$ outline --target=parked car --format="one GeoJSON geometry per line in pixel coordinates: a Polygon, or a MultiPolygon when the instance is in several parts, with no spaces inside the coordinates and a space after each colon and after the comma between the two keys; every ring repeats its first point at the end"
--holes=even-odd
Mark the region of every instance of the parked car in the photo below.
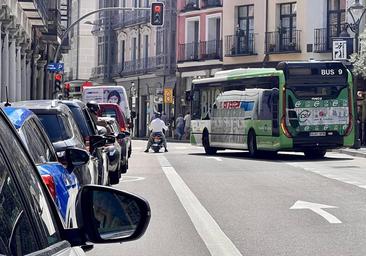
{"type": "MultiPolygon", "coordinates": [[[[35,101],[14,102],[11,106],[27,108],[36,114],[42,123],[55,149],[59,159],[61,162],[65,162],[66,149],[71,148],[87,149],[82,136],[78,127],[69,108],[57,100],[39,100],[35,101]]],[[[76,168],[74,172],[78,179],[81,185],[88,184],[98,184],[98,172],[96,159],[90,158],[89,164],[76,168]]]]}
{"type": "Polygon", "coordinates": [[[98,125],[102,126],[107,130],[106,135],[111,136],[115,138],[115,142],[108,145],[109,154],[108,154],[110,162],[114,168],[109,171],[110,183],[113,184],[118,184],[122,173],[126,173],[128,168],[128,158],[127,145],[126,140],[125,142],[126,137],[125,133],[120,133],[117,125],[115,119],[110,118],[98,117],[98,125]]]}
{"type": "MultiPolygon", "coordinates": [[[[7,107],[3,110],[17,130],[23,142],[27,148],[41,176],[57,206],[64,221],[66,226],[71,228],[75,226],[76,222],[75,211],[74,207],[76,200],[76,196],[80,187],[79,182],[76,176],[73,172],[74,166],[71,165],[70,154],[82,154],[81,149],[70,148],[66,158],[65,167],[57,161],[57,155],[40,121],[36,115],[28,109],[20,108],[7,107]]],[[[84,164],[88,164],[89,158],[86,158],[84,164]]]]}
{"type": "MultiPolygon", "coordinates": [[[[108,117],[115,118],[119,126],[120,133],[121,132],[130,131],[130,128],[132,128],[132,122],[128,122],[122,109],[120,105],[113,103],[99,103],[100,109],[98,112],[98,116],[103,117],[108,117]]],[[[131,136],[126,136],[126,140],[128,144],[128,157],[130,157],[132,153],[132,147],[131,136]]]]}
{"type": "MultiPolygon", "coordinates": [[[[138,239],[143,235],[149,223],[151,214],[149,205],[144,199],[109,187],[86,185],[81,188],[77,196],[76,213],[78,228],[72,229],[65,229],[57,209],[31,157],[16,130],[0,108],[0,224],[1,228],[0,237],[0,255],[76,255],[86,255],[80,247],[89,243],[119,243],[138,239]]],[[[70,154],[71,163],[76,166],[90,156],[84,152],[80,154],[70,154]]]]}
{"type": "Polygon", "coordinates": [[[79,100],[63,100],[62,103],[68,106],[72,113],[75,121],[81,133],[85,143],[91,155],[95,158],[97,163],[98,177],[98,184],[105,185],[109,184],[109,179],[108,175],[110,170],[114,168],[113,165],[110,164],[108,154],[109,151],[103,143],[94,143],[101,139],[104,135],[98,130],[97,125],[92,117],[93,113],[89,109],[86,104],[79,100]]]}

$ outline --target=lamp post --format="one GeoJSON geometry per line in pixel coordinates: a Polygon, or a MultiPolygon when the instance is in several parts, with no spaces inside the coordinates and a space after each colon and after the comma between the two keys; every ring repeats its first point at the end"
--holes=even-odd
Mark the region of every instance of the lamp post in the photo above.
{"type": "Polygon", "coordinates": [[[355,52],[358,53],[358,48],[360,29],[360,25],[363,18],[365,14],[366,10],[366,8],[361,4],[359,0],[355,0],[355,1],[348,9],[348,11],[351,16],[353,23],[354,24],[348,24],[349,28],[351,29],[351,31],[355,33],[355,52]]]}
{"type": "MultiPolygon", "coordinates": [[[[139,137],[140,133],[140,98],[140,79],[141,78],[137,77],[137,89],[135,86],[135,82],[133,81],[132,80],[131,85],[130,92],[132,92],[133,92],[133,97],[135,98],[136,110],[136,123],[135,128],[136,126],[136,132],[135,136],[138,137],[139,137]]],[[[130,94],[132,95],[131,93],[130,94]]]]}

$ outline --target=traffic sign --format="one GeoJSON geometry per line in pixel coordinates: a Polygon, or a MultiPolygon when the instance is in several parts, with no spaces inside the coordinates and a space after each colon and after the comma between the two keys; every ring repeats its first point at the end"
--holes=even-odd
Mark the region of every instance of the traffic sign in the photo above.
{"type": "Polygon", "coordinates": [[[169,104],[173,104],[173,89],[171,88],[164,88],[164,103],[169,104]]]}
{"type": "Polygon", "coordinates": [[[47,65],[47,70],[53,72],[63,72],[64,70],[64,63],[51,63],[47,65]]]}

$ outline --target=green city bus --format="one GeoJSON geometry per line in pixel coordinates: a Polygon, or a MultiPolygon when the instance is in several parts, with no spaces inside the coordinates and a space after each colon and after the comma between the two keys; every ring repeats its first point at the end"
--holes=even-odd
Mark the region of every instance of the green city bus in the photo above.
{"type": "Polygon", "coordinates": [[[260,152],[296,151],[303,152],[310,158],[323,158],[327,150],[332,149],[353,146],[355,139],[355,114],[353,90],[353,79],[350,71],[340,62],[308,61],[310,62],[280,62],[276,68],[259,68],[239,69],[216,72],[215,77],[193,80],[191,97],[192,101],[191,144],[203,146],[207,154],[215,154],[217,150],[232,149],[240,149],[249,151],[250,156],[254,157],[260,152]]]}

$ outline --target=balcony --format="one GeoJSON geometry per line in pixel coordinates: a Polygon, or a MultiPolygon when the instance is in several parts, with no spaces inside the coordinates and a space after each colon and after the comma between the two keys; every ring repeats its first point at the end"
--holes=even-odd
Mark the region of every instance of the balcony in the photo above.
{"type": "Polygon", "coordinates": [[[18,1],[22,9],[23,9],[34,26],[44,26],[47,24],[48,16],[47,4],[47,0],[20,0],[18,1]]]}
{"type": "Polygon", "coordinates": [[[301,52],[300,39],[301,30],[293,30],[291,31],[287,31],[267,32],[266,35],[266,48],[265,50],[267,54],[276,53],[286,53],[301,52]]]}
{"type": "Polygon", "coordinates": [[[202,0],[202,4],[201,8],[204,9],[210,8],[221,7],[223,6],[221,0],[202,0]]]}
{"type": "Polygon", "coordinates": [[[328,38],[327,31],[327,29],[326,28],[323,28],[319,29],[315,29],[314,32],[314,52],[319,53],[321,53],[330,52],[331,50],[330,44],[331,38],[328,38]]]}
{"type": "Polygon", "coordinates": [[[182,12],[187,12],[201,9],[199,7],[199,0],[186,0],[186,3],[183,9],[182,8],[182,12]]]}
{"type": "Polygon", "coordinates": [[[120,76],[120,77],[140,74],[146,74],[154,71],[161,66],[159,62],[160,62],[164,61],[160,58],[156,57],[150,57],[132,61],[126,61],[115,66],[113,72],[113,76],[120,76]]]}
{"type": "Polygon", "coordinates": [[[61,14],[59,10],[55,9],[50,9],[48,14],[48,32],[46,33],[44,33],[44,38],[46,41],[57,42],[58,42],[63,32],[63,30],[61,24],[61,14]]]}
{"type": "Polygon", "coordinates": [[[113,22],[113,27],[114,29],[118,29],[128,27],[144,24],[150,23],[150,11],[146,10],[141,10],[139,11],[125,11],[116,16],[115,20],[113,22]]]}
{"type": "Polygon", "coordinates": [[[228,56],[239,56],[252,55],[256,54],[255,51],[255,43],[254,37],[255,37],[254,33],[249,33],[245,35],[232,35],[226,36],[225,42],[226,48],[225,55],[228,56]]]}
{"type": "Polygon", "coordinates": [[[92,72],[91,77],[93,79],[103,78],[105,77],[107,72],[108,72],[107,66],[105,65],[99,65],[99,66],[92,68],[92,72]]]}
{"type": "Polygon", "coordinates": [[[178,62],[195,61],[202,61],[207,60],[222,59],[222,40],[213,40],[209,41],[205,41],[182,44],[179,44],[178,53],[178,62]]]}

